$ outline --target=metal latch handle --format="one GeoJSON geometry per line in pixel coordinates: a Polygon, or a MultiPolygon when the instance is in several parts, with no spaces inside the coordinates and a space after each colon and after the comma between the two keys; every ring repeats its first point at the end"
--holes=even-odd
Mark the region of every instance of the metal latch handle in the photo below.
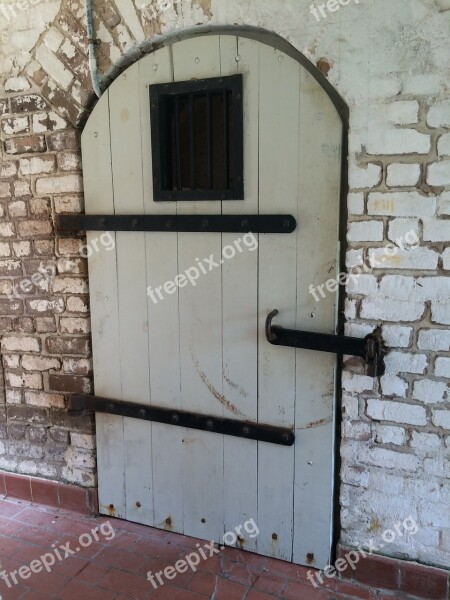
{"type": "Polygon", "coordinates": [[[273,318],[280,312],[276,309],[270,312],[266,318],[265,329],[266,338],[271,344],[333,353],[340,355],[360,356],[365,359],[365,374],[372,377],[382,376],[385,371],[385,365],[384,358],[387,353],[383,343],[379,329],[363,338],[359,338],[298,330],[286,329],[277,325],[272,325],[273,318]]]}

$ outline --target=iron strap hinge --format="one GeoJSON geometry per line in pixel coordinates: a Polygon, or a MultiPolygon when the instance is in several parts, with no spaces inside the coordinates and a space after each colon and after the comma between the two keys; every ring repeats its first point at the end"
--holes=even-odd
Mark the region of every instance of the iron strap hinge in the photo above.
{"type": "Polygon", "coordinates": [[[110,231],[171,232],[208,232],[245,233],[249,232],[256,233],[279,233],[284,234],[293,232],[297,226],[297,220],[290,214],[266,215],[86,215],[58,215],[55,220],[56,232],[61,233],[71,233],[79,231],[110,231]]]}
{"type": "Polygon", "coordinates": [[[135,403],[90,395],[72,395],[69,400],[68,409],[69,414],[78,416],[90,412],[98,412],[151,421],[171,425],[205,431],[287,446],[293,446],[295,439],[295,435],[292,429],[264,424],[206,415],[185,411],[135,403]]]}
{"type": "Polygon", "coordinates": [[[358,356],[365,359],[366,375],[373,377],[383,376],[385,369],[384,357],[387,353],[383,345],[380,333],[377,331],[363,338],[359,338],[298,330],[286,329],[280,326],[272,325],[273,318],[279,313],[276,309],[269,313],[266,320],[266,338],[271,344],[319,351],[344,355],[358,356]]]}

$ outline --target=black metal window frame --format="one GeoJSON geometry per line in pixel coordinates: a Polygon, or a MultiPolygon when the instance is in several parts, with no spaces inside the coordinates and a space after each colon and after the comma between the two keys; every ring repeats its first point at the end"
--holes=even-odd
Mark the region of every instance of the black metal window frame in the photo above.
{"type": "MultiPolygon", "coordinates": [[[[244,200],[243,153],[243,75],[233,75],[206,79],[149,85],[152,146],[153,183],[154,201],[215,200],[244,200]],[[212,146],[211,95],[219,93],[224,95],[223,109],[224,129],[224,157],[223,168],[226,175],[229,171],[229,152],[233,152],[234,176],[232,181],[225,175],[225,179],[232,183],[228,189],[196,189],[192,184],[195,171],[195,145],[193,106],[194,95],[205,94],[207,99],[207,117],[206,121],[208,154],[208,181],[212,182],[212,146]],[[168,136],[164,134],[162,125],[164,117],[164,97],[188,96],[190,109],[190,155],[191,189],[181,189],[180,145],[179,135],[175,137],[178,159],[175,166],[177,177],[177,189],[165,189],[163,180],[164,174],[164,161],[168,151],[168,136]],[[229,102],[232,102],[232,114],[234,133],[233,148],[229,148],[229,102]]],[[[179,122],[175,129],[179,131],[179,122]]]]}

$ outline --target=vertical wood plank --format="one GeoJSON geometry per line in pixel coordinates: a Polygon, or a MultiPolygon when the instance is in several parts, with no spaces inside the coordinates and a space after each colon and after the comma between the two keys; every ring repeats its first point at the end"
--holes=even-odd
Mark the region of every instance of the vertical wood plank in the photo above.
{"type": "MultiPolygon", "coordinates": [[[[298,128],[300,95],[299,76],[300,68],[297,62],[276,50],[262,45],[260,52],[259,133],[259,167],[260,213],[265,214],[281,210],[297,217],[297,202],[299,151],[298,128]]],[[[276,308],[280,311],[279,323],[289,327],[296,317],[296,283],[295,279],[297,252],[295,235],[261,235],[259,255],[259,371],[258,375],[259,399],[258,419],[263,422],[291,427],[295,424],[295,349],[271,346],[267,341],[264,332],[265,319],[269,311],[276,308]]],[[[261,533],[258,542],[258,551],[285,560],[292,560],[293,510],[293,487],[294,449],[258,443],[258,522],[261,533]]]]}
{"type": "MultiPolygon", "coordinates": [[[[174,279],[178,272],[178,242],[176,233],[160,232],[145,233],[147,261],[147,286],[152,288],[153,295],[147,295],[147,305],[149,324],[148,340],[150,361],[151,404],[172,408],[181,408],[180,379],[180,356],[178,292],[171,295],[164,294],[164,300],[160,299],[155,289],[174,279]]],[[[182,443],[183,429],[168,425],[152,423],[152,470],[153,484],[154,526],[172,531],[183,533],[182,443]]],[[[144,204],[145,214],[176,214],[176,204],[172,202],[153,202],[152,148],[150,122],[149,85],[173,81],[172,50],[168,47],[146,56],[139,63],[139,81],[141,101],[141,116],[144,204]]]]}
{"type": "MultiPolygon", "coordinates": [[[[205,414],[224,415],[222,376],[222,300],[221,269],[217,268],[200,275],[194,286],[190,284],[180,289],[180,330],[181,392],[183,409],[205,414]]],[[[223,435],[214,434],[186,429],[183,439],[183,494],[185,533],[202,538],[219,540],[222,535],[224,516],[223,459],[223,435]]],[[[220,75],[220,37],[207,37],[188,40],[173,47],[174,81],[180,81],[193,78],[213,77],[220,75]]],[[[221,235],[212,233],[192,234],[181,232],[178,236],[178,261],[180,273],[197,265],[196,259],[203,260],[213,254],[217,261],[221,253],[221,235]]],[[[219,201],[177,202],[177,214],[220,214],[222,205],[219,201]]]]}
{"type": "MultiPolygon", "coordinates": [[[[315,260],[299,260],[297,272],[297,328],[330,333],[335,333],[338,293],[329,293],[317,303],[309,291],[309,284],[317,285],[338,276],[338,237],[342,125],[330,100],[317,83],[306,71],[302,70],[301,81],[300,137],[301,141],[299,194],[299,211],[302,225],[297,232],[299,257],[309,253],[315,260]]],[[[298,349],[297,356],[296,423],[298,442],[295,449],[294,555],[293,562],[308,563],[307,554],[314,557],[314,566],[321,568],[329,564],[331,547],[333,479],[334,471],[334,413],[336,356],[323,353],[311,352],[298,349]]]]}
{"type": "MultiPolygon", "coordinates": [[[[257,318],[258,290],[257,282],[258,264],[257,236],[253,236],[254,244],[250,235],[222,234],[222,248],[234,248],[235,256],[224,261],[222,272],[223,300],[223,383],[224,395],[241,413],[237,418],[246,418],[256,422],[258,417],[257,378],[258,349],[257,344],[258,322],[257,318]],[[235,244],[239,239],[242,252],[238,251],[235,244]]],[[[221,38],[221,75],[228,75],[236,72],[243,74],[244,126],[244,171],[245,201],[223,202],[222,214],[258,214],[258,155],[255,150],[258,146],[259,47],[258,42],[229,36],[221,38]]],[[[225,514],[224,533],[230,531],[252,519],[257,520],[257,445],[254,441],[224,436],[225,514]]],[[[250,551],[257,551],[257,537],[251,538],[243,528],[235,545],[250,551]]]]}
{"type": "MultiPolygon", "coordinates": [[[[118,291],[122,389],[123,399],[144,404],[150,404],[148,329],[146,282],[147,275],[145,237],[139,232],[118,232],[116,238],[117,265],[119,286],[118,291]]],[[[142,161],[139,80],[139,67],[136,63],[114,82],[110,95],[110,112],[112,163],[114,183],[115,214],[142,214],[144,209],[142,175],[142,161]]],[[[141,420],[124,418],[126,501],[127,519],[139,522],[149,522],[153,517],[153,498],[151,464],[151,424],[141,420]]]]}
{"type": "MultiPolygon", "coordinates": [[[[120,355],[118,341],[119,335],[118,283],[115,251],[102,250],[98,252],[93,252],[88,260],[90,291],[91,319],[93,351],[93,368],[95,380],[95,394],[121,398],[120,355]]],[[[85,213],[90,214],[114,214],[114,209],[109,112],[109,93],[106,93],[97,104],[82,134],[82,149],[85,203],[85,213]]],[[[99,507],[101,513],[125,517],[125,479],[123,425],[123,418],[99,413],[96,418],[99,507]]],[[[94,240],[98,238],[98,232],[87,232],[87,243],[90,248],[94,240]]]]}

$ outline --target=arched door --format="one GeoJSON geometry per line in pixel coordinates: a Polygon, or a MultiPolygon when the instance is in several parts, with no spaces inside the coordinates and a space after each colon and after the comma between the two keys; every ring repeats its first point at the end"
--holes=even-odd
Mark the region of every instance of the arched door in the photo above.
{"type": "MultiPolygon", "coordinates": [[[[342,123],[328,94],[298,61],[268,44],[229,33],[182,40],[145,56],[119,76],[97,104],[82,134],[82,144],[86,214],[121,215],[292,215],[298,222],[294,233],[248,233],[157,231],[114,231],[115,251],[92,252],[89,262],[95,389],[95,395],[198,414],[287,428],[295,432],[295,445],[287,446],[219,433],[108,414],[97,414],[100,512],[209,540],[216,540],[253,519],[260,534],[251,536],[242,526],[236,546],[300,564],[327,565],[331,549],[334,442],[335,355],[270,345],[264,331],[266,315],[278,308],[277,323],[286,327],[334,333],[338,294],[327,292],[319,302],[309,292],[309,284],[337,276],[342,123]],[[190,99],[162,102],[163,114],[151,115],[149,88],[158,93],[157,84],[184,83],[189,96],[189,83],[242,74],[243,187],[234,198],[213,193],[179,195],[188,188],[209,187],[187,179],[192,164],[186,156],[192,149],[182,136],[204,134],[203,149],[230,144],[230,162],[239,162],[239,113],[227,113],[236,127],[227,139],[219,131],[220,118],[213,113],[225,104],[189,104],[190,99]],[[161,176],[167,188],[163,201],[154,194],[161,176]],[[212,133],[207,135],[209,117],[212,133]]],[[[211,179],[223,168],[210,158],[211,179]]],[[[236,180],[239,176],[239,164],[228,164],[236,180]]],[[[206,156],[195,155],[206,166],[206,156]]]]}

